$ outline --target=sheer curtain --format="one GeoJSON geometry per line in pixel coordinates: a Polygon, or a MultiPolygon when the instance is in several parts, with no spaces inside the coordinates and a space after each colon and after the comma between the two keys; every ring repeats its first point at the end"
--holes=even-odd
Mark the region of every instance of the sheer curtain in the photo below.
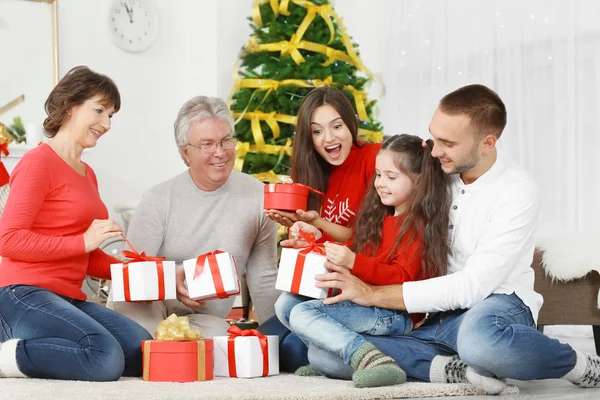
{"type": "Polygon", "coordinates": [[[382,52],[381,70],[387,93],[380,106],[387,133],[408,132],[425,136],[432,113],[442,95],[471,82],[485,84],[499,93],[508,108],[508,125],[499,143],[500,152],[530,172],[539,184],[543,197],[543,214],[540,236],[597,231],[600,211],[596,204],[600,198],[600,170],[598,166],[600,111],[600,24],[596,21],[600,11],[600,2],[592,0],[455,0],[438,1],[401,0],[388,2],[391,19],[387,51],[382,52]]]}

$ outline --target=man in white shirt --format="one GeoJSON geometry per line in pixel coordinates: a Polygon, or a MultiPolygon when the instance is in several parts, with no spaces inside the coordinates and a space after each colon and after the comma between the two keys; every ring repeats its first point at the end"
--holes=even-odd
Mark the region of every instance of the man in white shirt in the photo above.
{"type": "MultiPolygon", "coordinates": [[[[344,268],[329,264],[331,273],[317,277],[317,286],[342,289],[342,294],[327,300],[331,304],[348,299],[360,305],[403,310],[413,313],[429,313],[426,322],[407,336],[399,337],[368,336],[368,340],[394,359],[413,380],[446,383],[473,383],[482,387],[489,393],[499,393],[504,387],[503,378],[523,380],[566,378],[580,387],[600,387],[600,356],[582,353],[535,330],[537,316],[543,301],[542,297],[533,290],[534,272],[531,267],[535,244],[535,235],[540,213],[540,197],[537,186],[524,171],[505,165],[497,153],[496,144],[506,124],[506,111],[503,102],[493,91],[482,85],[469,85],[453,92],[442,98],[429,127],[435,142],[430,154],[439,160],[443,171],[452,175],[453,200],[450,212],[449,237],[452,249],[447,275],[427,280],[406,283],[402,285],[372,286],[361,281],[344,268]]],[[[309,359],[313,367],[328,376],[347,379],[351,371],[336,357],[310,347],[309,359]]]]}

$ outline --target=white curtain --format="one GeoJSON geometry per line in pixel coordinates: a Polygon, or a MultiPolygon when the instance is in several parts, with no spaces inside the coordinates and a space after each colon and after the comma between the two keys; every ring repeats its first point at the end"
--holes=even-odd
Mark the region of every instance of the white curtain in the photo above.
{"type": "Polygon", "coordinates": [[[600,148],[600,22],[600,0],[438,0],[434,1],[400,0],[385,2],[389,10],[389,38],[386,51],[382,51],[381,68],[387,94],[381,103],[381,113],[388,134],[406,132],[425,136],[432,113],[442,95],[469,83],[485,84],[499,93],[508,108],[508,125],[499,142],[499,151],[530,172],[540,186],[543,197],[543,214],[540,236],[597,231],[600,214],[600,172],[597,159],[600,148]]]}

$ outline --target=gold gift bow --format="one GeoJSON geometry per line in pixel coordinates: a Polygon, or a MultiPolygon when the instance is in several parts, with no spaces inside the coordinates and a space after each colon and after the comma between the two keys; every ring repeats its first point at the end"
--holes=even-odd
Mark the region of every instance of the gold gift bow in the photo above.
{"type": "Polygon", "coordinates": [[[189,323],[189,317],[177,317],[176,314],[171,314],[169,317],[160,322],[155,333],[155,339],[162,341],[194,341],[202,338],[202,334],[200,330],[190,328],[189,323]]]}
{"type": "MultiPolygon", "coordinates": [[[[198,340],[198,381],[202,381],[206,380],[206,342],[203,340],[198,340]],[[204,356],[200,355],[204,354],[204,356]]],[[[144,341],[143,358],[143,380],[149,381],[150,369],[150,363],[151,345],[153,341],[149,340],[144,341]]]]}

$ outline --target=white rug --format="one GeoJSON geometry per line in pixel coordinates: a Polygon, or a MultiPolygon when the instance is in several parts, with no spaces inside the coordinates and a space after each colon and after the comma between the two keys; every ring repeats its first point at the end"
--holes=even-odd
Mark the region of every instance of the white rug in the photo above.
{"type": "MultiPolygon", "coordinates": [[[[409,383],[389,387],[366,389],[355,389],[350,381],[333,380],[321,377],[300,377],[290,374],[283,374],[275,377],[248,379],[216,378],[212,381],[188,383],[164,383],[146,382],[137,378],[123,378],[117,382],[101,383],[31,379],[0,379],[0,399],[23,400],[52,399],[61,400],[118,400],[139,399],[143,400],[186,399],[244,400],[264,399],[273,400],[277,399],[296,400],[316,399],[321,400],[342,400],[351,399],[364,400],[448,396],[480,395],[485,394],[471,385],[465,384],[447,384],[409,383]]],[[[510,386],[501,394],[518,394],[519,390],[516,386],[510,386]]]]}

